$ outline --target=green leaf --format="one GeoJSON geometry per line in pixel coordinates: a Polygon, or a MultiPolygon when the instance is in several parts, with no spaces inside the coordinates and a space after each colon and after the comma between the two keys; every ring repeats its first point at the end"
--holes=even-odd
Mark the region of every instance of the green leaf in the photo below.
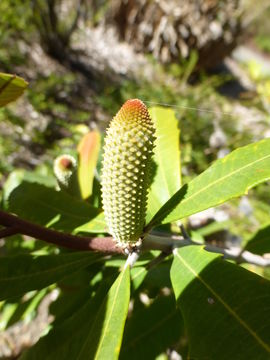
{"type": "Polygon", "coordinates": [[[131,275],[132,287],[133,291],[137,290],[143,282],[147,274],[147,271],[146,267],[140,266],[136,267],[135,265],[131,270],[131,275]]]}
{"type": "Polygon", "coordinates": [[[101,257],[96,254],[83,253],[79,252],[75,253],[43,256],[21,255],[1,257],[0,264],[0,299],[5,299],[13,296],[20,295],[32,290],[41,289],[60,280],[74,272],[95,262],[101,257]]]}
{"type": "MultiPolygon", "coordinates": [[[[17,303],[17,307],[15,311],[10,318],[7,324],[6,323],[6,328],[10,327],[11,326],[21,320],[24,320],[28,318],[33,317],[36,309],[40,303],[47,293],[48,289],[42,289],[41,291],[35,292],[28,294],[27,294],[29,298],[25,299],[24,296],[17,303]]],[[[13,303],[14,299],[14,298],[10,299],[13,303]]]]}
{"type": "Polygon", "coordinates": [[[168,261],[164,261],[160,264],[149,269],[145,278],[144,281],[147,285],[148,289],[149,287],[153,288],[156,287],[157,289],[164,288],[164,287],[171,288],[170,271],[171,264],[171,260],[166,260],[168,261]]]}
{"type": "Polygon", "coordinates": [[[6,301],[1,303],[1,306],[0,311],[1,309],[0,316],[0,331],[6,330],[8,326],[8,324],[16,312],[19,307],[20,306],[18,302],[13,302],[15,301],[10,302],[6,301]]]}
{"type": "Polygon", "coordinates": [[[174,194],[159,210],[148,224],[145,229],[145,231],[149,231],[153,227],[161,224],[162,222],[167,223],[167,217],[180,202],[181,206],[181,202],[185,195],[186,194],[188,185],[184,184],[181,189],[174,194]]]}
{"type": "Polygon", "coordinates": [[[12,101],[16,100],[19,96],[21,96],[24,91],[28,85],[28,83],[22,78],[15,75],[0,73],[0,107],[4,106],[12,101]]]}
{"type": "MultiPolygon", "coordinates": [[[[48,334],[40,339],[36,345],[29,349],[22,355],[21,360],[57,360],[61,359],[78,360],[78,354],[83,346],[84,343],[92,326],[98,311],[112,283],[112,278],[103,280],[94,297],[90,298],[88,296],[88,301],[80,306],[69,317],[67,313],[67,319],[56,323],[48,334]]],[[[101,329],[96,329],[97,334],[101,329]]],[[[93,358],[93,353],[92,356],[86,358],[93,358]]]]}
{"type": "MultiPolygon", "coordinates": [[[[74,286],[67,284],[67,290],[62,290],[63,286],[61,283],[57,285],[62,289],[59,297],[50,306],[50,312],[55,318],[53,323],[54,327],[60,325],[75,313],[88,302],[91,297],[91,293],[94,291],[89,286],[87,287],[78,286],[78,288],[74,286]]],[[[81,274],[79,272],[74,274],[79,278],[81,274]]],[[[88,281],[90,277],[91,278],[88,273],[88,281]]]]}
{"type": "Polygon", "coordinates": [[[153,107],[149,109],[151,117],[155,123],[156,129],[157,140],[155,141],[154,160],[156,166],[154,178],[149,190],[147,215],[146,220],[146,224],[150,220],[163,204],[167,202],[176,191],[180,188],[181,184],[180,152],[180,134],[179,123],[175,116],[174,110],[160,107],[153,107]]]}
{"type": "Polygon", "coordinates": [[[98,158],[101,143],[100,134],[98,131],[91,131],[84,136],[80,142],[78,146],[78,155],[79,159],[78,170],[78,176],[82,198],[85,199],[91,196],[93,188],[94,174],[98,158]]]}
{"type": "Polygon", "coordinates": [[[39,184],[24,182],[14,189],[11,193],[8,200],[8,210],[27,220],[38,223],[44,226],[71,232],[80,226],[88,223],[92,226],[88,228],[88,232],[102,233],[105,232],[105,223],[101,220],[94,221],[100,213],[100,211],[82,200],[76,199],[67,193],[49,188],[39,184]]]}
{"type": "Polygon", "coordinates": [[[267,224],[256,232],[254,236],[253,235],[251,239],[249,239],[247,245],[245,246],[245,250],[261,255],[270,252],[270,224],[267,224]]]}
{"type": "Polygon", "coordinates": [[[176,221],[201,211],[218,205],[233,198],[247,193],[249,189],[270,178],[270,139],[266,139],[238,149],[221,159],[216,161],[213,165],[189,183],[184,185],[164,206],[159,212],[159,216],[150,223],[154,226],[160,222],[167,223],[176,221]]]}
{"type": "Polygon", "coordinates": [[[82,225],[75,228],[74,230],[74,234],[83,233],[102,233],[107,232],[107,225],[105,221],[104,214],[104,212],[102,212],[95,217],[95,218],[88,222],[82,225]]]}
{"type": "Polygon", "coordinates": [[[147,291],[155,289],[166,288],[164,287],[171,288],[170,271],[171,261],[165,261],[160,264],[149,269],[145,266],[139,265],[140,266],[135,265],[131,270],[132,291],[135,291],[142,286],[143,289],[147,289],[147,291]]]}
{"type": "Polygon", "coordinates": [[[52,176],[38,174],[34,172],[27,171],[23,169],[16,169],[10,173],[7,179],[4,184],[3,189],[3,200],[4,206],[8,200],[9,196],[13,190],[17,187],[24,181],[34,183],[38,183],[44,185],[48,187],[55,187],[57,183],[54,177],[52,176]]]}
{"type": "Polygon", "coordinates": [[[120,359],[136,360],[139,359],[155,359],[157,355],[165,351],[179,340],[183,327],[180,312],[177,310],[174,298],[171,296],[161,296],[156,298],[154,302],[149,306],[135,312],[127,322],[124,334],[122,349],[121,347],[120,359]]]}
{"type": "Polygon", "coordinates": [[[183,316],[189,339],[189,358],[210,359],[235,359],[239,360],[254,359],[262,360],[270,358],[270,307],[266,305],[270,300],[270,282],[236,265],[223,260],[219,255],[207,252],[202,247],[190,246],[176,251],[171,271],[171,278],[177,302],[183,316]]]}
{"type": "Polygon", "coordinates": [[[128,266],[118,277],[109,291],[98,312],[92,327],[87,336],[86,340],[79,353],[77,359],[82,360],[90,358],[103,360],[104,359],[118,359],[120,351],[123,334],[128,308],[130,296],[130,271],[128,266]]]}

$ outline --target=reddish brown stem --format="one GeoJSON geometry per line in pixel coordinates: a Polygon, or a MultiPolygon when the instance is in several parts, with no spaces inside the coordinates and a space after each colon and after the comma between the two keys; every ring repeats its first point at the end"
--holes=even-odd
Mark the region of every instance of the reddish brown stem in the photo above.
{"type": "Polygon", "coordinates": [[[17,228],[12,226],[13,227],[8,227],[0,230],[0,239],[5,238],[16,234],[20,231],[17,228]]]}
{"type": "Polygon", "coordinates": [[[0,234],[9,234],[16,229],[16,233],[24,234],[37,239],[45,241],[49,243],[57,245],[57,246],[69,248],[77,250],[90,251],[97,251],[105,253],[116,254],[123,254],[123,250],[117,246],[112,237],[88,237],[78,236],[45,228],[41,226],[22,219],[16,216],[6,212],[0,210],[0,225],[6,226],[6,229],[1,230],[0,234]]]}

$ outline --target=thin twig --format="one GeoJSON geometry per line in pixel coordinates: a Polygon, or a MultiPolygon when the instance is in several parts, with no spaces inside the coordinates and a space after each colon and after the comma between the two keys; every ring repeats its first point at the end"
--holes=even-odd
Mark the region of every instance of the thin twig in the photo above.
{"type": "Polygon", "coordinates": [[[142,250],[160,250],[167,253],[167,254],[171,253],[174,248],[177,247],[181,247],[193,244],[187,239],[185,239],[181,236],[177,236],[169,234],[160,235],[148,234],[147,234],[144,239],[143,243],[142,244],[142,250]]]}
{"type": "MultiPolygon", "coordinates": [[[[237,264],[246,263],[251,264],[263,267],[270,267],[270,259],[266,257],[266,254],[261,256],[242,249],[240,248],[234,247],[228,248],[224,248],[209,244],[204,244],[192,241],[191,239],[189,245],[201,245],[199,246],[205,245],[204,248],[206,251],[221,254],[223,255],[224,259],[234,260],[237,264]]],[[[179,247],[181,247],[176,244],[175,248],[179,247]]]]}
{"type": "MultiPolygon", "coordinates": [[[[193,241],[189,236],[185,237],[174,235],[167,234],[162,236],[160,236],[149,234],[147,237],[146,247],[150,245],[155,244],[155,249],[159,249],[163,248],[168,250],[169,248],[173,249],[177,249],[183,247],[192,245],[199,246],[203,246],[206,251],[215,253],[222,254],[225,259],[233,260],[239,264],[243,263],[247,263],[263,267],[270,267],[270,259],[267,254],[262,255],[258,255],[242,249],[234,247],[230,248],[224,248],[209,244],[205,245],[205,244],[193,241]]],[[[183,234],[187,232],[182,232],[183,234]]]]}
{"type": "Polygon", "coordinates": [[[184,238],[188,240],[191,240],[188,233],[185,228],[183,224],[181,222],[179,226],[179,227],[184,238]]]}
{"type": "Polygon", "coordinates": [[[270,265],[270,259],[265,257],[265,255],[263,256],[258,255],[245,250],[243,251],[242,249],[234,247],[235,248],[228,248],[228,249],[215,246],[211,245],[205,245],[205,250],[216,253],[223,254],[225,259],[228,259],[233,260],[240,264],[241,263],[247,263],[263,267],[269,267],[270,265]]]}
{"type": "MultiPolygon", "coordinates": [[[[205,250],[210,252],[222,254],[224,258],[224,259],[228,259],[233,260],[239,264],[243,263],[247,263],[263,267],[269,267],[270,265],[270,259],[250,252],[237,247],[225,248],[218,247],[214,245],[208,244],[204,247],[205,250]]],[[[180,228],[183,236],[185,239],[190,241],[190,244],[196,245],[199,243],[195,243],[189,236],[183,224],[180,224],[180,228]]]]}

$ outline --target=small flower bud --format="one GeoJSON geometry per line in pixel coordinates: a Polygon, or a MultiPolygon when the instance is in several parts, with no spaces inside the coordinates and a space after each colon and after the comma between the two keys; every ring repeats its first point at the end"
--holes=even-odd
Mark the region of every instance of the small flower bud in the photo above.
{"type": "Polygon", "coordinates": [[[78,181],[77,176],[77,162],[76,160],[73,156],[65,154],[57,157],[54,161],[54,165],[53,167],[55,176],[56,176],[60,189],[65,191],[71,194],[72,195],[78,195],[79,191],[78,181]]]}

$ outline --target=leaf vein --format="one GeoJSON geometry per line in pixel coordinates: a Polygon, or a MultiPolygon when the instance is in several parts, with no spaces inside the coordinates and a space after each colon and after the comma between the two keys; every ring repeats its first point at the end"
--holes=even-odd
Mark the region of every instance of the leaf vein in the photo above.
{"type": "Polygon", "coordinates": [[[251,335],[269,354],[270,352],[270,346],[264,342],[252,328],[239,316],[235,312],[219,295],[210,285],[205,282],[203,278],[195,271],[189,265],[177,251],[176,255],[178,258],[194,276],[198,278],[201,283],[211,292],[214,296],[225,308],[251,335]]]}

